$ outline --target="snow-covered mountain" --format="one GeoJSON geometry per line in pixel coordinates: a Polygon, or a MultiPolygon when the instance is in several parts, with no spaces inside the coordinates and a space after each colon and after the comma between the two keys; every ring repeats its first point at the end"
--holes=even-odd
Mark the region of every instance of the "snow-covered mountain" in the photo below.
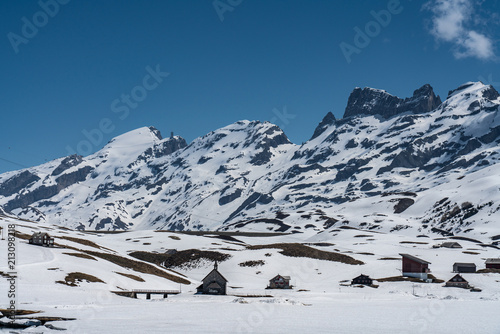
{"type": "Polygon", "coordinates": [[[69,156],[35,167],[0,175],[0,206],[19,217],[87,230],[167,229],[174,230],[229,230],[301,232],[308,230],[319,232],[333,229],[341,225],[386,231],[409,229],[421,234],[429,232],[495,236],[498,232],[496,217],[500,208],[499,147],[500,137],[499,94],[493,87],[471,81],[450,92],[443,103],[428,84],[416,90],[411,98],[401,99],[382,90],[356,87],[349,98],[344,117],[338,120],[329,112],[319,124],[310,140],[302,145],[292,144],[280,128],[268,122],[240,121],[196,139],[188,145],[180,136],[163,139],[157,129],[141,128],[115,138],[100,151],[87,157],[69,156]]]}

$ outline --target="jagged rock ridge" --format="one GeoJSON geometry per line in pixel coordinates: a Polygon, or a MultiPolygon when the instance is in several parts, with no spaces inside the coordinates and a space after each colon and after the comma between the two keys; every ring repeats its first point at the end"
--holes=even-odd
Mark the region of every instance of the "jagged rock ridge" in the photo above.
{"type": "Polygon", "coordinates": [[[319,124],[310,140],[300,146],[291,143],[280,128],[268,122],[240,121],[196,139],[188,145],[181,137],[162,138],[155,128],[141,128],[115,138],[100,151],[88,157],[70,156],[36,167],[0,175],[0,203],[4,209],[22,217],[39,221],[49,221],[73,228],[93,230],[158,229],[187,230],[242,229],[264,231],[282,231],[298,233],[332,231],[341,225],[374,229],[388,232],[403,229],[412,229],[421,233],[439,230],[449,233],[491,233],[494,213],[500,210],[499,182],[496,177],[500,137],[499,95],[493,87],[477,83],[467,83],[451,92],[443,104],[428,84],[417,90],[411,98],[401,99],[380,90],[368,89],[355,89],[349,98],[344,119],[337,119],[329,112],[319,124]]]}

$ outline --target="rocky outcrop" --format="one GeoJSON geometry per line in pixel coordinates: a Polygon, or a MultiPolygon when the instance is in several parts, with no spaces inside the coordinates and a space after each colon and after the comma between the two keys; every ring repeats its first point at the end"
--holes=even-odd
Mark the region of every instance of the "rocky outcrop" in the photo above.
{"type": "Polygon", "coordinates": [[[371,88],[355,88],[349,97],[343,118],[365,115],[378,115],[386,119],[406,112],[410,112],[417,114],[426,113],[433,110],[438,107],[441,103],[440,97],[435,95],[431,86],[427,84],[414,91],[413,96],[409,98],[402,99],[390,94],[385,91],[371,88]]]}

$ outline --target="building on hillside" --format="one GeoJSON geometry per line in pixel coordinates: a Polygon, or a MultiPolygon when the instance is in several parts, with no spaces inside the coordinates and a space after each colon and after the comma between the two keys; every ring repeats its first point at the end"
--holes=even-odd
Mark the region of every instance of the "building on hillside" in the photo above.
{"type": "Polygon", "coordinates": [[[427,265],[431,264],[430,262],[423,260],[411,255],[407,254],[399,253],[402,257],[402,276],[418,278],[424,280],[428,280],[428,274],[430,270],[427,265]]]}
{"type": "Polygon", "coordinates": [[[461,275],[457,274],[455,276],[448,281],[446,282],[445,286],[448,287],[456,287],[463,288],[467,289],[470,288],[469,284],[461,275]]]}
{"type": "Polygon", "coordinates": [[[282,276],[278,274],[270,280],[267,289],[291,289],[292,287],[290,284],[290,276],[282,276]]]}
{"type": "Polygon", "coordinates": [[[476,265],[473,263],[454,263],[453,266],[453,272],[458,273],[475,273],[476,271],[476,265]]]}
{"type": "Polygon", "coordinates": [[[54,246],[54,238],[49,235],[48,233],[36,232],[31,236],[29,240],[29,244],[31,244],[45,246],[49,247],[54,246]]]}
{"type": "Polygon", "coordinates": [[[500,269],[500,258],[490,258],[486,260],[485,263],[487,269],[500,269]]]}
{"type": "Polygon", "coordinates": [[[226,288],[227,280],[218,270],[217,260],[214,265],[214,269],[202,280],[203,282],[197,289],[197,293],[203,294],[222,295],[226,295],[226,288]]]}
{"type": "Polygon", "coordinates": [[[361,274],[352,280],[351,285],[358,285],[356,284],[365,285],[372,285],[373,283],[373,281],[369,276],[361,274]]]}
{"type": "Polygon", "coordinates": [[[441,244],[441,247],[448,248],[462,248],[462,246],[457,242],[445,242],[441,244]]]}

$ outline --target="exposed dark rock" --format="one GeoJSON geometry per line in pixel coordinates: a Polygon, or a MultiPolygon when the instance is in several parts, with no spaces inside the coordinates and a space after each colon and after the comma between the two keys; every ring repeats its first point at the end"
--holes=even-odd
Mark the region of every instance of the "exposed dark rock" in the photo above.
{"type": "Polygon", "coordinates": [[[438,107],[441,103],[440,97],[435,95],[431,86],[427,84],[416,90],[411,98],[401,99],[384,91],[368,88],[355,88],[349,97],[346,109],[345,108],[344,118],[363,115],[379,115],[386,119],[405,112],[412,112],[415,114],[426,113],[433,110],[438,107]]]}
{"type": "Polygon", "coordinates": [[[500,96],[498,92],[491,86],[487,86],[489,87],[487,89],[483,91],[482,96],[487,99],[491,100],[495,100],[500,96]]]}
{"type": "Polygon", "coordinates": [[[87,166],[71,173],[61,175],[56,180],[56,185],[47,186],[43,185],[31,191],[18,194],[14,199],[10,201],[4,206],[7,211],[11,211],[17,208],[22,208],[41,200],[50,198],[69,186],[81,181],[85,180],[92,170],[92,167],[87,166]]]}
{"type": "Polygon", "coordinates": [[[219,199],[219,205],[225,205],[233,201],[241,196],[242,192],[242,190],[240,189],[236,189],[234,192],[228,195],[222,196],[219,199]]]}
{"type": "Polygon", "coordinates": [[[83,161],[82,156],[78,155],[75,154],[67,157],[61,161],[60,165],[54,169],[51,175],[54,176],[61,174],[61,173],[70,168],[79,164],[83,161]]]}
{"type": "Polygon", "coordinates": [[[29,187],[29,185],[41,179],[38,176],[33,174],[28,171],[24,171],[19,174],[12,177],[7,180],[0,185],[0,195],[5,197],[18,193],[22,189],[29,187]]]}
{"type": "Polygon", "coordinates": [[[327,169],[318,164],[311,164],[313,165],[304,166],[304,167],[297,165],[293,165],[285,174],[285,179],[290,179],[295,177],[303,173],[308,172],[312,170],[318,170],[319,174],[327,171],[327,169]]]}
{"type": "Polygon", "coordinates": [[[413,199],[409,198],[399,198],[401,199],[397,199],[397,203],[394,207],[394,213],[397,214],[404,212],[405,210],[415,203],[415,202],[413,199]]]}
{"type": "Polygon", "coordinates": [[[267,204],[271,202],[274,198],[270,195],[263,194],[256,192],[254,192],[228,217],[226,221],[229,221],[242,211],[248,209],[253,208],[258,204],[267,204]]]}
{"type": "Polygon", "coordinates": [[[334,115],[330,112],[327,113],[327,114],[319,124],[316,128],[314,132],[312,137],[309,139],[311,140],[317,137],[323,133],[329,126],[335,123],[336,119],[334,115]]]}

